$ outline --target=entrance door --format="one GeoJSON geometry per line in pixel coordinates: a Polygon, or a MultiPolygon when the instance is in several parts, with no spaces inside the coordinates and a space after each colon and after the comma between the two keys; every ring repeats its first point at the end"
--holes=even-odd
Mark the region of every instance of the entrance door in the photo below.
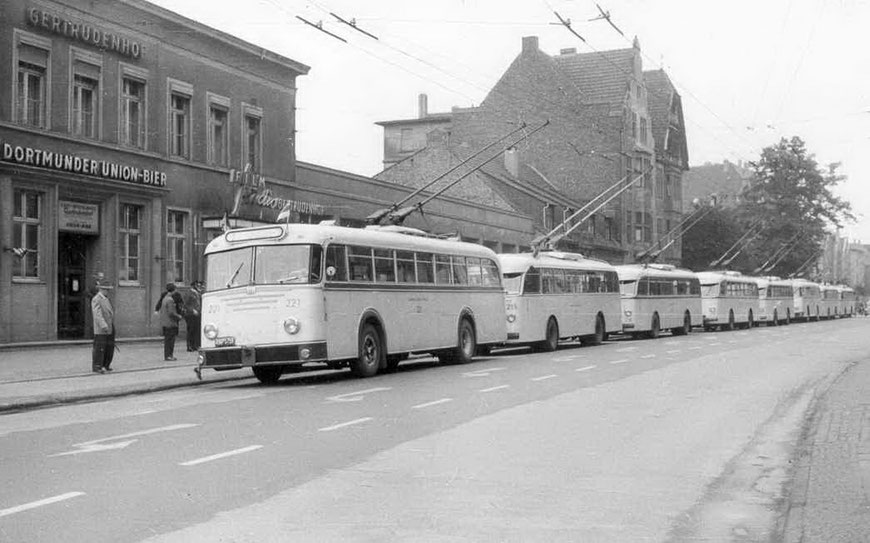
{"type": "Polygon", "coordinates": [[[59,236],[58,253],[58,339],[76,339],[85,337],[88,297],[86,286],[86,258],[88,237],[78,234],[61,232],[59,236]]]}

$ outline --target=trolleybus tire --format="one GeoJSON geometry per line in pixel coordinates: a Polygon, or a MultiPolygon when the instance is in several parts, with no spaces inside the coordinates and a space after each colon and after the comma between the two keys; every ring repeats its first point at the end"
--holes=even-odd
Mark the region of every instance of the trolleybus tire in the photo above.
{"type": "Polygon", "coordinates": [[[681,327],[675,328],[672,330],[672,334],[681,336],[690,334],[692,326],[691,323],[691,315],[688,310],[684,313],[683,326],[681,327]]]}
{"type": "Polygon", "coordinates": [[[374,376],[379,370],[384,354],[383,346],[380,334],[376,326],[368,323],[363,325],[358,338],[358,357],[351,362],[351,370],[354,375],[361,378],[374,376]]]}
{"type": "Polygon", "coordinates": [[[755,326],[754,317],[752,310],[750,310],[748,314],[748,320],[746,326],[747,329],[751,329],[755,326]]]}
{"type": "Polygon", "coordinates": [[[790,310],[787,309],[785,324],[788,325],[791,323],[791,317],[790,310]]]}
{"type": "Polygon", "coordinates": [[[597,346],[602,344],[605,340],[607,335],[604,318],[600,313],[596,316],[595,329],[595,333],[588,337],[581,343],[592,346],[597,346]]]}
{"type": "Polygon", "coordinates": [[[447,351],[443,351],[437,356],[442,363],[453,364],[464,364],[471,361],[476,351],[476,335],[473,325],[467,317],[462,317],[459,323],[457,334],[457,346],[447,351]]]}
{"type": "Polygon", "coordinates": [[[648,337],[652,339],[657,339],[660,334],[660,322],[658,313],[654,313],[652,319],[651,328],[647,334],[647,338],[648,337]]]}
{"type": "Polygon", "coordinates": [[[547,322],[546,329],[545,339],[535,345],[537,351],[546,352],[553,352],[558,348],[559,336],[559,331],[558,324],[554,317],[550,317],[547,322]]]}
{"type": "Polygon", "coordinates": [[[282,366],[254,366],[252,369],[255,377],[263,384],[273,384],[278,382],[283,372],[282,366]]]}
{"type": "Polygon", "coordinates": [[[729,314],[728,323],[724,325],[722,325],[721,329],[724,330],[733,331],[735,328],[735,321],[734,317],[733,310],[729,310],[729,314]]]}

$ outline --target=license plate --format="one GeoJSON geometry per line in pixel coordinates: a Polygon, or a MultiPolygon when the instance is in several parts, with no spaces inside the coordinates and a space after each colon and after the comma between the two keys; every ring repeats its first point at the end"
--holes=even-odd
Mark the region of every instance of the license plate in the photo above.
{"type": "Polygon", "coordinates": [[[235,346],[235,338],[230,336],[225,337],[217,337],[215,340],[215,347],[235,346]]]}

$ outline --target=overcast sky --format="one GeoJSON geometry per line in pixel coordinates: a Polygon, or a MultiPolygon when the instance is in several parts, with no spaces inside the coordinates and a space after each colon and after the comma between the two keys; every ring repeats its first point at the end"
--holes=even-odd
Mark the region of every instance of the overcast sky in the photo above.
{"type": "Polygon", "coordinates": [[[683,97],[690,163],[757,160],[761,149],[785,137],[800,136],[820,163],[842,162],[841,172],[849,177],[839,190],[862,217],[845,233],[870,244],[870,38],[870,0],[600,0],[625,38],[603,20],[588,21],[599,13],[592,0],[349,0],[152,0],[156,4],[311,66],[309,74],[298,79],[297,159],[365,175],[380,172],[383,150],[382,131],[376,121],[416,117],[418,93],[428,93],[430,113],[478,104],[520,51],[522,36],[539,36],[541,50],[552,55],[572,46],[582,53],[629,47],[634,35],[640,40],[644,70],[664,67],[683,97]],[[346,44],[298,21],[298,15],[348,40],[346,44]],[[554,10],[571,21],[571,26],[589,42],[585,44],[557,22],[554,10]],[[332,18],[331,11],[377,37],[377,41],[332,18]]]}

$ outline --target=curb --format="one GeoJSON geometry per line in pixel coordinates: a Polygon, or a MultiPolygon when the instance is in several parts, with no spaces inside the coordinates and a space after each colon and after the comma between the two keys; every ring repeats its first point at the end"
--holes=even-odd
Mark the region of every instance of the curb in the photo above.
{"type": "Polygon", "coordinates": [[[122,388],[97,390],[80,394],[72,394],[60,393],[51,395],[28,397],[13,398],[7,401],[0,400],[0,415],[68,404],[93,402],[100,399],[115,398],[190,387],[195,387],[209,384],[254,379],[253,375],[235,375],[199,381],[200,380],[182,381],[155,384],[131,385],[122,388]]]}

